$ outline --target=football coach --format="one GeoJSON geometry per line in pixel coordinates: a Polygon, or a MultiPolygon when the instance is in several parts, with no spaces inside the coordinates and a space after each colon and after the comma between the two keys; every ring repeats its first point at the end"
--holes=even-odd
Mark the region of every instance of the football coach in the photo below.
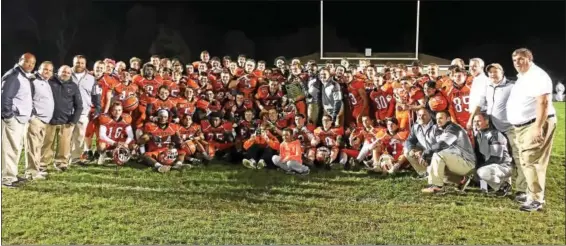
{"type": "Polygon", "coordinates": [[[533,62],[533,55],[531,51],[525,48],[515,50],[512,54],[512,58],[514,66],[518,73],[518,78],[510,94],[507,104],[507,117],[509,121],[515,128],[515,135],[519,150],[522,168],[527,185],[527,191],[525,197],[517,200],[524,203],[519,209],[523,211],[537,211],[541,209],[544,203],[544,197],[546,172],[552,149],[554,135],[557,122],[555,110],[552,103],[552,83],[551,79],[547,73],[533,62]]]}
{"type": "Polygon", "coordinates": [[[33,84],[34,76],[32,73],[36,63],[36,59],[34,55],[29,53],[25,53],[20,57],[19,62],[2,77],[1,102],[1,115],[2,123],[1,127],[2,135],[2,152],[1,157],[2,179],[2,185],[6,187],[16,187],[20,181],[17,176],[18,172],[18,165],[26,133],[27,125],[31,118],[33,106],[33,84]]]}

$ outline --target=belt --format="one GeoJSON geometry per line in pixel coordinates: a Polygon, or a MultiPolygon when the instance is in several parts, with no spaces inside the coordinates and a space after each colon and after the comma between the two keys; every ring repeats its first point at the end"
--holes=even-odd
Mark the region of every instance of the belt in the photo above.
{"type": "MultiPolygon", "coordinates": [[[[536,118],[532,119],[524,123],[516,125],[512,125],[517,128],[521,127],[526,126],[535,122],[536,120],[536,118]]],[[[548,114],[547,119],[549,119],[555,117],[555,115],[553,114],[549,115],[548,114]]]]}

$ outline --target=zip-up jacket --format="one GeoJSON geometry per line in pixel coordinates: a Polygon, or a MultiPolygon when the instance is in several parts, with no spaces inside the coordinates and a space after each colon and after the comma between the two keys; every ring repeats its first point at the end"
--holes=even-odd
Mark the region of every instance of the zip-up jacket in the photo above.
{"type": "Polygon", "coordinates": [[[476,157],[470,139],[467,134],[467,131],[460,126],[452,122],[448,121],[445,126],[441,128],[437,124],[437,128],[435,130],[435,142],[431,145],[430,149],[426,149],[423,153],[423,159],[428,160],[432,157],[433,153],[437,153],[447,149],[456,149],[461,155],[464,159],[470,162],[476,162],[476,157]]]}
{"type": "Polygon", "coordinates": [[[490,121],[494,126],[498,130],[502,132],[506,132],[513,127],[507,119],[507,102],[512,89],[515,83],[514,81],[504,78],[499,84],[495,84],[490,81],[487,86],[485,95],[482,99],[482,104],[486,105],[486,112],[490,117],[490,121]]]}
{"type": "Polygon", "coordinates": [[[79,87],[70,79],[67,81],[61,81],[58,76],[55,76],[49,80],[49,84],[52,90],[55,103],[54,111],[53,116],[50,122],[51,125],[71,124],[75,124],[78,122],[82,112],[83,112],[83,101],[80,94],[79,87]]]}
{"type": "Polygon", "coordinates": [[[511,166],[512,159],[509,153],[508,145],[506,137],[502,133],[497,130],[492,128],[487,128],[489,129],[482,130],[476,133],[475,139],[476,141],[476,146],[477,166],[480,167],[486,165],[494,164],[498,164],[504,166],[511,166]]]}
{"type": "Polygon", "coordinates": [[[20,66],[16,64],[13,68],[6,72],[6,73],[2,78],[1,101],[1,118],[6,120],[15,117],[21,123],[27,123],[31,118],[33,107],[33,86],[31,77],[34,75],[30,74],[27,74],[22,70],[20,66]]]}

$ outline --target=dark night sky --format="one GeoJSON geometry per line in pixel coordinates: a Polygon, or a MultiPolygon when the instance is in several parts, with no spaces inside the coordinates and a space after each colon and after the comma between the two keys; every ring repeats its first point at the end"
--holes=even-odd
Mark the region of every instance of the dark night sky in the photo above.
{"type": "MultiPolygon", "coordinates": [[[[566,66],[565,57],[566,6],[564,1],[546,2],[511,2],[421,1],[420,38],[420,52],[448,59],[460,56],[466,60],[476,56],[484,59],[486,63],[499,62],[513,75],[510,56],[514,49],[525,46],[532,49],[537,63],[563,77],[566,66]]],[[[183,14],[188,15],[197,23],[222,33],[232,30],[240,30],[255,43],[255,56],[259,59],[272,60],[275,55],[258,46],[265,45],[265,39],[273,40],[298,32],[300,28],[311,28],[317,32],[316,39],[301,40],[306,46],[314,48],[310,53],[296,55],[286,49],[282,49],[279,54],[287,57],[311,54],[318,51],[319,1],[287,2],[267,1],[231,3],[218,1],[206,2],[157,2],[145,1],[141,3],[133,2],[93,1],[90,12],[99,12],[118,26],[119,30],[127,29],[125,13],[135,5],[152,6],[157,12],[157,23],[165,22],[172,9],[181,9],[183,14]]],[[[346,39],[351,47],[362,52],[364,48],[370,47],[376,52],[414,52],[415,41],[416,1],[396,2],[342,2],[334,1],[324,3],[325,26],[333,26],[339,38],[346,39]]],[[[206,42],[218,39],[202,33],[194,33],[187,36],[206,42]]],[[[71,51],[84,53],[93,44],[75,45],[71,51]]],[[[191,56],[196,60],[201,49],[191,47],[191,56]]],[[[222,49],[217,45],[207,48],[215,56],[223,56],[213,51],[222,49]]],[[[341,47],[325,46],[323,50],[341,52],[341,47]]],[[[4,20],[1,28],[3,37],[9,39],[12,35],[6,34],[4,20]]],[[[130,57],[124,57],[128,52],[116,53],[117,59],[125,60],[130,57]]],[[[2,1],[3,21],[6,14],[6,2],[21,0],[2,1]]],[[[2,56],[2,62],[13,63],[10,57],[2,56]]],[[[145,59],[149,54],[141,53],[136,55],[145,59]]],[[[274,51],[278,47],[267,47],[274,51]]],[[[3,52],[8,47],[3,45],[3,52]]]]}

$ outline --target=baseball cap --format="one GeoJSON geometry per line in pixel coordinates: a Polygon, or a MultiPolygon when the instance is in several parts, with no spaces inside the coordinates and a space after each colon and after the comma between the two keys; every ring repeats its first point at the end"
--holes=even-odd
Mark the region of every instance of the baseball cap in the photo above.
{"type": "Polygon", "coordinates": [[[494,67],[502,71],[502,72],[504,71],[501,65],[497,63],[491,63],[493,64],[488,64],[490,65],[486,66],[486,72],[489,72],[490,68],[494,67]]]}

